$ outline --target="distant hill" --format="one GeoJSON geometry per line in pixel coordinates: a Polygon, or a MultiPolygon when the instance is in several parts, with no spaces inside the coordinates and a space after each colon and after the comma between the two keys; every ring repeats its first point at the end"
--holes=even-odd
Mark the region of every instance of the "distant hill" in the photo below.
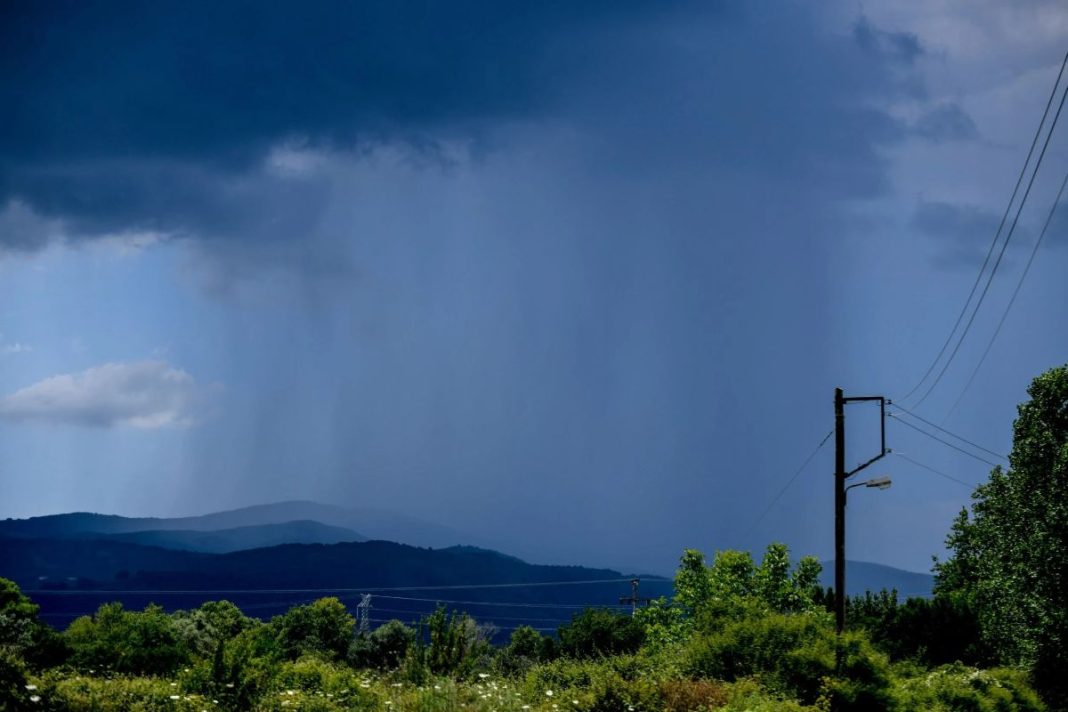
{"type": "MultiPolygon", "coordinates": [[[[418,546],[444,547],[472,543],[472,538],[452,529],[405,515],[370,509],[352,509],[304,501],[291,501],[249,507],[197,516],[170,518],[134,518],[84,512],[52,515],[19,520],[15,519],[0,520],[0,538],[22,537],[63,539],[93,534],[108,535],[166,531],[213,532],[271,525],[281,525],[301,521],[359,532],[357,539],[378,539],[401,542],[418,546]]],[[[309,543],[306,539],[290,539],[309,543]]]]}
{"type": "MultiPolygon", "coordinates": [[[[276,524],[255,525],[210,531],[182,530],[152,530],[106,535],[110,540],[171,549],[210,553],[225,553],[291,543],[304,544],[327,544],[366,541],[366,537],[350,529],[331,526],[313,521],[295,521],[276,524]]],[[[80,534],[78,538],[100,538],[103,534],[80,534]]]]}
{"type": "Polygon", "coordinates": [[[382,541],[332,544],[291,544],[220,554],[180,551],[106,539],[93,540],[81,539],[55,540],[25,538],[4,540],[0,552],[0,575],[14,580],[22,586],[33,589],[49,585],[76,587],[116,590],[233,589],[357,588],[511,584],[558,581],[621,579],[625,576],[618,571],[585,567],[533,565],[499,553],[467,547],[435,550],[382,541]]]}
{"type": "MultiPolygon", "coordinates": [[[[899,599],[914,597],[929,597],[933,594],[934,578],[932,574],[908,571],[877,563],[858,561],[847,561],[846,576],[846,588],[848,595],[863,595],[866,591],[897,590],[899,599]]],[[[826,587],[834,587],[834,561],[823,561],[822,565],[821,584],[826,587]]]]}
{"type": "MultiPolygon", "coordinates": [[[[336,596],[353,607],[363,593],[373,593],[375,623],[394,617],[410,622],[432,611],[439,600],[453,609],[466,610],[482,622],[498,622],[502,635],[524,623],[552,630],[585,606],[619,606],[619,596],[630,594],[629,577],[615,570],[570,566],[533,565],[498,552],[470,547],[429,549],[382,541],[330,544],[291,544],[220,554],[182,551],[107,539],[47,539],[11,538],[0,541],[0,576],[15,580],[40,606],[43,619],[61,628],[107,601],[118,601],[134,609],[155,601],[167,609],[192,608],[207,600],[229,599],[256,617],[267,617],[322,596],[336,596]]],[[[671,580],[643,576],[641,593],[650,596],[670,595],[671,580]]]]}

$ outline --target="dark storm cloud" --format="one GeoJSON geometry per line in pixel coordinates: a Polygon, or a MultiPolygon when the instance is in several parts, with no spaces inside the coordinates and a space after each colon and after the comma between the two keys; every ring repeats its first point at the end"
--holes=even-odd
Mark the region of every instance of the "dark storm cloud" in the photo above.
{"type": "Polygon", "coordinates": [[[619,22],[640,22],[667,10],[669,4],[637,2],[536,3],[520,6],[487,0],[442,3],[408,2],[59,3],[7,2],[0,11],[0,102],[0,205],[17,198],[42,215],[68,218],[73,233],[92,235],[119,229],[228,232],[217,183],[256,166],[271,145],[291,137],[317,146],[348,147],[378,140],[430,141],[442,132],[468,134],[489,119],[537,115],[551,105],[558,82],[580,61],[589,32],[619,22]]]}
{"type": "Polygon", "coordinates": [[[878,146],[900,139],[908,129],[874,106],[892,96],[917,93],[911,66],[922,50],[914,35],[884,32],[861,18],[850,35],[829,35],[802,6],[699,5],[682,17],[678,3],[539,3],[518,9],[505,3],[469,1],[457,3],[178,4],[9,4],[4,9],[0,66],[0,101],[17,108],[0,117],[0,206],[0,248],[35,250],[56,234],[26,221],[27,212],[58,221],[68,240],[128,232],[198,238],[218,254],[238,254],[230,243],[296,245],[317,230],[330,189],[329,177],[279,174],[264,168],[270,150],[286,143],[317,151],[369,151],[388,142],[431,157],[452,138],[494,146],[494,132],[501,124],[561,120],[583,134],[589,156],[601,152],[622,171],[692,172],[712,163],[768,179],[768,190],[785,190],[788,183],[838,198],[874,196],[887,188],[878,146]]]}

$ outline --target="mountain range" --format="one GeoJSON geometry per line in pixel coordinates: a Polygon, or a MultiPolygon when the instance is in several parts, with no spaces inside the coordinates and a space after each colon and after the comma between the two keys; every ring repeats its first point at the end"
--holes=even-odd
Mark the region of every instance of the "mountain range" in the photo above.
{"type": "MultiPolygon", "coordinates": [[[[527,621],[556,627],[584,606],[619,606],[620,598],[630,594],[630,574],[603,567],[535,565],[496,551],[466,544],[461,533],[409,517],[371,510],[354,510],[308,502],[284,502],[192,517],[168,518],[131,518],[90,513],[71,513],[0,522],[0,576],[15,580],[41,607],[43,617],[59,627],[113,599],[137,609],[153,601],[169,609],[194,607],[207,600],[227,598],[257,616],[271,615],[323,595],[337,595],[353,606],[362,594],[373,595],[377,616],[415,620],[439,602],[468,610],[480,620],[507,621],[506,630],[527,621]]],[[[932,576],[865,562],[849,562],[847,582],[850,595],[886,588],[898,590],[901,597],[931,595],[932,576]]],[[[641,575],[640,596],[671,596],[671,579],[641,575]]],[[[823,584],[830,585],[834,565],[824,562],[823,584]]]]}

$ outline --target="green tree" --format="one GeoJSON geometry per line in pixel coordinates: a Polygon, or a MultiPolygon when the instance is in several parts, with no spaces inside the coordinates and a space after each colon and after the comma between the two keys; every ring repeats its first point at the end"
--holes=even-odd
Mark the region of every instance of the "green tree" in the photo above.
{"type": "Polygon", "coordinates": [[[590,608],[572,617],[571,623],[558,629],[560,652],[574,658],[590,658],[636,652],[641,646],[645,638],[645,628],[637,619],[628,615],[622,615],[606,609],[594,609],[590,608]]]}
{"type": "Polygon", "coordinates": [[[93,617],[84,616],[75,620],[63,634],[72,652],[72,662],[76,667],[106,669],[122,673],[164,675],[172,672],[190,659],[190,650],[181,642],[170,616],[158,605],[149,605],[141,612],[125,610],[121,603],[109,603],[101,606],[93,617]]]}
{"type": "Polygon", "coordinates": [[[1068,681],[1063,672],[1068,669],[1068,365],[1052,369],[1036,378],[1027,391],[1031,399],[1019,406],[1013,432],[1013,445],[1009,469],[994,468],[988,481],[974,490],[971,512],[963,511],[954,523],[946,543],[954,553],[948,561],[937,565],[936,594],[960,598],[975,606],[984,637],[1007,662],[1031,666],[1036,684],[1055,708],[1068,710],[1068,681]]]}
{"type": "Polygon", "coordinates": [[[295,660],[303,653],[309,652],[321,655],[332,660],[343,659],[346,655],[353,636],[355,621],[344,605],[336,597],[326,597],[307,605],[292,607],[287,613],[272,620],[271,624],[275,630],[280,652],[286,659],[295,660]]]}
{"type": "Polygon", "coordinates": [[[207,601],[198,608],[190,611],[177,611],[172,616],[176,632],[185,645],[200,657],[211,657],[222,643],[233,638],[246,629],[253,625],[253,620],[245,616],[237,606],[230,601],[207,601]]]}
{"type": "Polygon", "coordinates": [[[397,668],[415,639],[415,631],[399,620],[391,620],[373,631],[368,635],[361,635],[353,640],[348,653],[349,662],[354,666],[360,668],[368,667],[389,670],[397,668]]]}
{"type": "Polygon", "coordinates": [[[14,582],[0,577],[0,650],[6,650],[12,655],[19,658],[34,668],[58,665],[65,659],[67,652],[62,640],[56,632],[38,619],[38,606],[25,596],[14,582]]]}

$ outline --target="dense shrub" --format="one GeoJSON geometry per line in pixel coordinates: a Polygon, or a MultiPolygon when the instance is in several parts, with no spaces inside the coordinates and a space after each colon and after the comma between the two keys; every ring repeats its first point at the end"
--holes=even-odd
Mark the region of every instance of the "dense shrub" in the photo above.
{"type": "Polygon", "coordinates": [[[706,680],[666,680],[660,684],[660,690],[665,712],[690,712],[694,710],[710,710],[722,707],[728,702],[728,692],[723,684],[706,680]]]}
{"type": "Polygon", "coordinates": [[[180,640],[172,618],[159,606],[149,605],[142,612],[126,611],[120,603],[109,603],[101,606],[94,616],[77,618],[63,635],[71,651],[71,663],[82,669],[104,669],[119,673],[139,675],[167,675],[190,660],[190,651],[180,640]]]}
{"type": "Polygon", "coordinates": [[[492,631],[481,627],[466,614],[448,613],[442,606],[421,622],[413,644],[409,647],[401,669],[405,678],[420,685],[430,675],[451,675],[462,679],[477,669],[489,668],[493,652],[489,641],[492,631]]]}
{"type": "Polygon", "coordinates": [[[662,708],[662,697],[656,673],[647,661],[632,654],[594,659],[582,659],[562,658],[531,668],[523,682],[526,697],[536,699],[549,692],[565,700],[571,700],[573,709],[594,712],[608,712],[612,710],[625,710],[629,708],[653,710],[662,708]]]}
{"type": "Polygon", "coordinates": [[[185,646],[195,654],[206,657],[214,655],[220,645],[230,640],[243,631],[253,626],[254,621],[243,614],[239,608],[229,601],[210,601],[191,611],[178,611],[172,615],[176,633],[185,646]]]}
{"type": "Polygon", "coordinates": [[[1022,671],[1006,669],[981,670],[960,664],[953,664],[930,671],[914,666],[902,666],[897,673],[902,679],[897,687],[905,710],[923,710],[927,712],[999,712],[1011,710],[1022,712],[1041,712],[1044,708],[1038,696],[1030,687],[1022,671]]]}
{"type": "Polygon", "coordinates": [[[511,676],[520,675],[526,672],[536,663],[551,660],[556,656],[557,649],[552,638],[543,635],[529,626],[521,626],[512,632],[509,643],[497,654],[497,669],[503,674],[511,676]]]}
{"type": "Polygon", "coordinates": [[[360,668],[372,668],[382,670],[390,670],[398,667],[415,639],[416,632],[399,620],[392,620],[374,630],[368,635],[360,635],[353,639],[348,652],[348,660],[351,665],[360,668]]]}
{"type": "Polygon", "coordinates": [[[185,692],[176,682],[158,678],[107,676],[102,677],[86,676],[60,677],[49,675],[39,681],[36,693],[41,699],[34,704],[11,708],[15,710],[41,710],[49,712],[198,712],[210,706],[211,700],[199,694],[185,692]]]}
{"type": "Polygon", "coordinates": [[[287,613],[272,620],[270,625],[274,629],[280,653],[285,659],[294,660],[306,653],[315,653],[333,660],[343,659],[347,654],[353,636],[355,621],[346,608],[336,597],[321,598],[310,604],[291,608],[287,613]]]}
{"type": "Polygon", "coordinates": [[[692,676],[730,681],[748,677],[757,677],[770,689],[795,698],[805,704],[814,704],[822,698],[832,698],[840,711],[872,712],[895,709],[889,663],[885,656],[874,650],[861,633],[848,633],[839,643],[823,614],[770,614],[749,616],[727,624],[717,632],[696,636],[688,650],[686,669],[692,676]],[[844,664],[840,676],[835,676],[836,649],[841,644],[844,664]]]}
{"type": "Polygon", "coordinates": [[[636,652],[641,646],[645,637],[645,630],[641,623],[631,616],[623,615],[604,609],[588,609],[580,614],[573,616],[571,623],[560,628],[558,632],[560,653],[575,658],[593,658],[603,656],[626,654],[636,652]]]}
{"type": "Polygon", "coordinates": [[[30,692],[25,689],[27,685],[24,666],[22,662],[13,652],[0,648],[0,710],[12,710],[19,709],[20,705],[29,702],[30,692]]]}
{"type": "Polygon", "coordinates": [[[55,666],[63,663],[70,654],[63,640],[52,628],[41,622],[38,618],[39,607],[23,594],[15,583],[0,577],[0,648],[17,657],[31,668],[38,669],[55,666]]]}

